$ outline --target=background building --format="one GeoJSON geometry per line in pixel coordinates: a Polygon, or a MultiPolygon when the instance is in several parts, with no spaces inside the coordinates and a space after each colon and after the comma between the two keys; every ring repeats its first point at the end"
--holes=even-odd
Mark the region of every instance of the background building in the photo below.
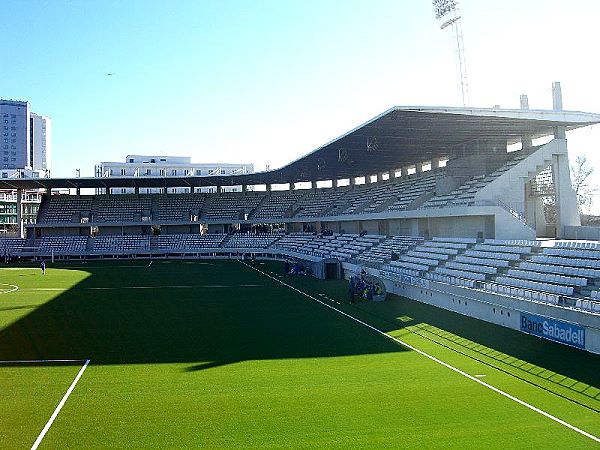
{"type": "MultiPolygon", "coordinates": [[[[51,118],[31,112],[29,101],[0,100],[0,175],[2,179],[13,178],[42,178],[50,176],[51,168],[51,118]]],[[[0,190],[0,233],[6,235],[17,234],[18,223],[31,224],[35,222],[41,199],[41,195],[36,188],[23,191],[21,201],[17,203],[17,191],[14,189],[0,190]],[[20,218],[16,210],[21,203],[20,218]]]]}
{"type": "Polygon", "coordinates": [[[0,144],[0,166],[2,170],[1,174],[2,178],[43,177],[49,177],[51,168],[51,122],[50,118],[31,112],[29,101],[0,100],[1,139],[0,144]]]}
{"type": "MultiPolygon", "coordinates": [[[[226,175],[237,175],[254,173],[254,164],[192,163],[190,157],[176,156],[162,156],[128,155],[125,162],[102,162],[95,167],[95,177],[157,177],[161,178],[170,177],[188,177],[226,175]]],[[[165,188],[140,188],[139,193],[163,193],[165,188]]],[[[125,194],[134,192],[134,188],[112,188],[111,193],[125,194]]],[[[167,188],[167,193],[181,193],[190,192],[190,188],[167,188]]],[[[195,192],[202,192],[209,193],[216,192],[216,187],[210,187],[196,188],[195,192]]],[[[232,186],[221,189],[226,192],[241,192],[242,186],[232,186]]]]}

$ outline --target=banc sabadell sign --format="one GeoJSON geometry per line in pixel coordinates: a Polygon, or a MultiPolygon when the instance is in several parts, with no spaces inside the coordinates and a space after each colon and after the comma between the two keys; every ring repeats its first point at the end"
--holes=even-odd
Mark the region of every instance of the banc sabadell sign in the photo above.
{"type": "Polygon", "coordinates": [[[530,334],[582,349],[585,349],[585,329],[581,326],[544,317],[530,314],[521,313],[520,329],[524,332],[530,334]]]}

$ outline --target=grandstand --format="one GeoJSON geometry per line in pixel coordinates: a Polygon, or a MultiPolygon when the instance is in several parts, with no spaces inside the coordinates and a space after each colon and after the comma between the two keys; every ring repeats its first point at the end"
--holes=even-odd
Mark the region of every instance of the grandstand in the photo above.
{"type": "Polygon", "coordinates": [[[45,189],[36,224],[28,226],[19,238],[0,239],[0,253],[10,257],[33,258],[240,257],[246,253],[274,259],[297,258],[315,265],[324,260],[338,260],[347,274],[362,268],[385,280],[388,291],[519,330],[519,311],[580,323],[587,331],[586,350],[600,353],[600,246],[567,239],[575,233],[583,237],[587,231],[580,226],[574,193],[570,185],[566,131],[600,122],[600,115],[578,112],[455,108],[395,107],[281,169],[250,174],[155,178],[127,177],[26,180],[0,180],[0,189],[45,189]],[[187,188],[184,194],[139,194],[140,188],[174,188],[187,188]],[[134,187],[135,194],[110,194],[111,188],[134,187]],[[197,193],[197,187],[216,186],[216,194],[197,193]],[[53,195],[53,190],[69,188],[74,195],[53,195]],[[82,196],[82,190],[94,188],[99,194],[82,196]],[[240,192],[223,192],[229,186],[241,186],[240,192]],[[273,190],[272,185],[288,184],[289,189],[273,190]],[[531,145],[536,138],[546,138],[546,144],[531,145]]]}

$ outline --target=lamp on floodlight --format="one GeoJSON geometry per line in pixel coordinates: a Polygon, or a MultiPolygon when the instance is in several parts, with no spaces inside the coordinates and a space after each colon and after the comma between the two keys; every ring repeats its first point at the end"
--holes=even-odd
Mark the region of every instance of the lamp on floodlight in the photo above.
{"type": "Polygon", "coordinates": [[[461,17],[458,5],[458,0],[433,0],[434,13],[437,20],[441,22],[440,29],[444,29],[451,25],[454,32],[454,38],[456,42],[456,51],[462,98],[464,107],[469,103],[468,92],[468,87],[466,67],[464,52],[464,46],[460,19],[461,17]]]}

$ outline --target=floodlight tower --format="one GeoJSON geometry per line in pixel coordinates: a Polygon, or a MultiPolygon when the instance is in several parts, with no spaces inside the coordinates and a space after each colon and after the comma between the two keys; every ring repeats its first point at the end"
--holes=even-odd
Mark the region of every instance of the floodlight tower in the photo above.
{"type": "Polygon", "coordinates": [[[459,74],[463,106],[467,106],[469,102],[467,74],[464,52],[464,47],[461,24],[461,17],[458,5],[458,0],[433,0],[434,11],[436,19],[441,22],[440,28],[443,30],[449,26],[452,26],[456,43],[456,55],[459,74]]]}

